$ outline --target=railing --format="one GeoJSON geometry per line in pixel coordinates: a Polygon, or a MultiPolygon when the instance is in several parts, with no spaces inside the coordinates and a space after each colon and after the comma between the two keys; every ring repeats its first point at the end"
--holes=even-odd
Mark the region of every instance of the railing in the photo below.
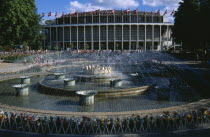
{"type": "Polygon", "coordinates": [[[41,117],[33,115],[27,114],[22,114],[6,113],[0,114],[0,129],[15,130],[15,131],[32,132],[46,134],[86,134],[84,135],[91,134],[107,134],[130,133],[153,132],[170,131],[191,128],[201,125],[210,123],[210,113],[208,109],[203,108],[196,111],[182,113],[180,114],[175,111],[172,115],[168,112],[163,112],[163,115],[149,116],[145,116],[133,115],[130,117],[120,118],[122,117],[99,118],[95,117],[89,118],[91,117],[71,117],[49,116],[50,117],[45,116],[41,117]]]}

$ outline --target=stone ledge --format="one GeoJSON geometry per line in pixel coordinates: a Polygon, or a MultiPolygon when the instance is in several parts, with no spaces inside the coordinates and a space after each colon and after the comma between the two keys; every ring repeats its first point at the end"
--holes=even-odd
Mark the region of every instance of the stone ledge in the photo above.
{"type": "MultiPolygon", "coordinates": [[[[99,93],[95,96],[106,96],[104,97],[112,95],[118,96],[127,95],[141,94],[143,93],[151,87],[152,86],[143,86],[141,87],[125,89],[121,89],[109,90],[102,91],[104,90],[99,91],[101,90],[96,91],[99,93]]],[[[50,91],[50,94],[57,95],[57,93],[64,95],[74,95],[75,97],[75,92],[78,91],[73,89],[71,90],[72,89],[67,89],[51,87],[47,85],[45,85],[43,84],[43,80],[39,82],[39,87],[41,91],[41,92],[49,94],[50,91]]]]}
{"type": "Polygon", "coordinates": [[[205,99],[197,102],[190,103],[185,105],[171,107],[158,109],[144,110],[136,111],[118,112],[76,112],[58,111],[52,111],[35,109],[23,108],[15,106],[11,106],[3,104],[0,104],[0,108],[3,109],[5,109],[11,112],[17,112],[33,114],[55,116],[64,116],[68,117],[72,116],[79,117],[85,116],[90,117],[125,117],[133,115],[142,115],[144,116],[150,114],[148,115],[153,115],[162,114],[163,111],[168,111],[172,113],[172,112],[177,111],[177,112],[182,111],[195,110],[193,109],[198,108],[208,106],[210,105],[210,99],[205,99]]]}

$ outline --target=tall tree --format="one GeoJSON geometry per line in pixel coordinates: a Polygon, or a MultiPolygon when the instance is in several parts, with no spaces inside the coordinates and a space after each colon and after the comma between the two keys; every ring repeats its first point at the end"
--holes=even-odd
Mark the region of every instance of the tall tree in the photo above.
{"type": "Polygon", "coordinates": [[[0,22],[0,45],[9,46],[19,45],[24,43],[28,43],[30,45],[29,46],[34,44],[41,40],[40,38],[42,37],[40,31],[41,33],[41,27],[39,23],[40,23],[41,19],[40,15],[37,14],[37,9],[34,0],[2,0],[1,3],[0,22]]]}
{"type": "Polygon", "coordinates": [[[201,35],[200,36],[200,31],[199,27],[200,23],[199,17],[200,5],[200,0],[181,0],[183,1],[179,3],[180,5],[178,9],[175,13],[174,15],[175,19],[174,22],[173,33],[172,35],[175,39],[175,41],[183,44],[184,48],[186,48],[194,51],[196,49],[199,47],[201,35]]]}
{"type": "Polygon", "coordinates": [[[203,44],[203,48],[205,48],[206,49],[208,45],[208,42],[210,42],[210,36],[209,38],[210,30],[210,0],[201,0],[200,5],[201,9],[200,7],[200,20],[199,18],[200,24],[200,30],[201,40],[203,44]]]}

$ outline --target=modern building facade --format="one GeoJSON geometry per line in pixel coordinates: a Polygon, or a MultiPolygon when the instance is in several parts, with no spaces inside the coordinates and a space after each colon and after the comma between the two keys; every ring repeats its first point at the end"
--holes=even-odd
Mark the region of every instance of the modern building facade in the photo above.
{"type": "Polygon", "coordinates": [[[51,25],[44,25],[43,27],[46,37],[44,42],[45,48],[54,49],[64,49],[69,48],[77,50],[81,50],[85,49],[90,50],[161,50],[165,47],[168,47],[172,45],[171,33],[172,23],[164,23],[163,19],[163,15],[157,13],[143,12],[130,11],[128,12],[116,10],[111,10],[101,11],[97,10],[99,11],[79,13],[75,12],[74,14],[61,16],[55,20],[55,24],[51,25]]]}

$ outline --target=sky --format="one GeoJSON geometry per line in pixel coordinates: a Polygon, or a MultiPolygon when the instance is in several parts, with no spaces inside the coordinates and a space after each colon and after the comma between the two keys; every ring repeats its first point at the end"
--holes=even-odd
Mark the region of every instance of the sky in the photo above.
{"type": "Polygon", "coordinates": [[[152,12],[150,11],[156,12],[160,9],[162,15],[166,10],[168,11],[164,19],[165,22],[173,22],[174,18],[170,15],[172,11],[177,9],[181,0],[35,0],[38,9],[38,13],[40,14],[45,13],[45,15],[44,19],[47,20],[55,18],[55,12],[58,12],[58,16],[61,16],[62,12],[66,14],[70,13],[74,13],[77,9],[79,13],[80,12],[84,12],[92,11],[100,9],[101,10],[109,10],[113,9],[118,10],[124,10],[128,9],[133,10],[138,9],[138,11],[143,11],[152,12]],[[51,17],[47,17],[48,12],[52,12],[52,16],[51,17]]]}

